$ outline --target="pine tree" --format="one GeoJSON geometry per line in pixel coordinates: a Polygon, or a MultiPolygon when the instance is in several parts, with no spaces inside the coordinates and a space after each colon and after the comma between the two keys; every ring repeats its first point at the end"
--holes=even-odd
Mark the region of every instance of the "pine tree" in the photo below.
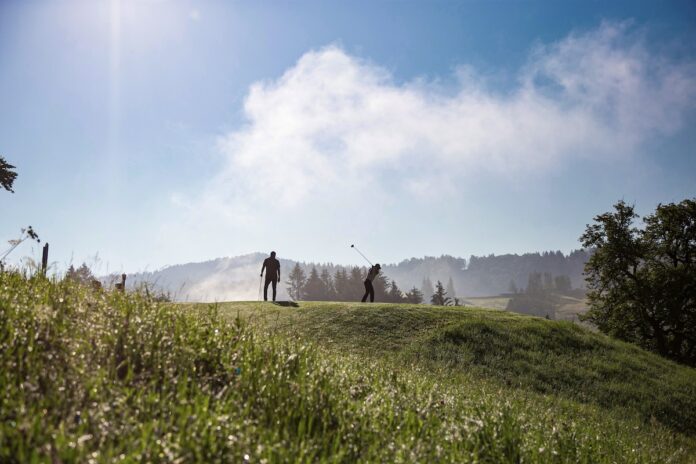
{"type": "Polygon", "coordinates": [[[418,289],[414,286],[410,291],[406,293],[405,298],[407,303],[416,304],[421,304],[423,301],[423,293],[418,289]]]}
{"type": "Polygon", "coordinates": [[[285,283],[288,285],[287,290],[292,299],[297,300],[301,300],[304,296],[304,287],[306,283],[306,277],[305,273],[299,265],[299,263],[296,263],[293,269],[288,277],[290,279],[285,283]]]}
{"type": "Polygon", "coordinates": [[[347,272],[345,268],[340,268],[336,270],[334,278],[334,287],[337,301],[349,301],[350,292],[349,285],[349,280],[347,272]]]}
{"type": "Polygon", "coordinates": [[[325,296],[325,292],[323,283],[319,276],[318,271],[313,266],[309,276],[304,286],[304,299],[310,301],[319,301],[324,300],[325,296]]]}
{"type": "Polygon", "coordinates": [[[387,296],[387,301],[394,303],[400,303],[404,301],[404,295],[398,287],[396,281],[392,280],[389,292],[387,296]]]}
{"type": "Polygon", "coordinates": [[[348,279],[348,294],[345,301],[350,301],[359,300],[364,293],[365,290],[363,281],[365,280],[362,269],[358,267],[353,267],[351,271],[350,275],[348,279]]]}
{"type": "Polygon", "coordinates": [[[65,279],[72,280],[82,284],[90,284],[94,280],[96,280],[89,267],[84,263],[76,270],[73,265],[70,266],[65,275],[65,279]]]}
{"type": "Polygon", "coordinates": [[[76,271],[73,265],[71,264],[66,272],[65,278],[72,278],[76,271]]]}
{"type": "Polygon", "coordinates": [[[438,280],[436,285],[436,289],[434,293],[431,298],[431,304],[436,305],[443,306],[447,306],[451,304],[451,298],[448,297],[446,292],[442,283],[438,280]]]}
{"type": "Polygon", "coordinates": [[[324,291],[323,299],[326,301],[332,301],[336,299],[336,293],[332,279],[328,269],[324,268],[321,273],[320,278],[322,282],[324,291]]]}

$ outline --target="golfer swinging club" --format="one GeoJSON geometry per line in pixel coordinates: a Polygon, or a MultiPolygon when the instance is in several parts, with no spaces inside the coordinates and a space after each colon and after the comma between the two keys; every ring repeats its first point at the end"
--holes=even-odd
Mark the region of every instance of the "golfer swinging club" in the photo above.
{"type": "Polygon", "coordinates": [[[370,297],[370,302],[374,302],[374,288],[371,282],[377,277],[379,273],[381,268],[380,264],[376,264],[371,267],[364,282],[365,289],[366,291],[361,301],[365,303],[369,294],[370,297]]]}
{"type": "Polygon", "coordinates": [[[269,284],[272,284],[273,297],[273,301],[276,302],[276,290],[277,284],[280,280],[280,262],[275,257],[277,252],[272,251],[269,258],[265,258],[261,271],[261,276],[263,276],[264,269],[266,269],[266,275],[264,287],[264,301],[267,301],[267,292],[269,284]]]}

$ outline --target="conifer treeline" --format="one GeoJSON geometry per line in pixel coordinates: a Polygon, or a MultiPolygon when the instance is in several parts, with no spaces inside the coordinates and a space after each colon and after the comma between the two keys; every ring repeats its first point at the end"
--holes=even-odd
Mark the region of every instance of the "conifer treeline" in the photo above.
{"type": "MultiPolygon", "coordinates": [[[[337,267],[332,275],[326,267],[319,272],[314,265],[308,275],[297,262],[289,275],[286,282],[289,295],[295,300],[314,301],[359,301],[365,290],[363,283],[368,270],[363,267],[355,267],[349,268],[337,267]]],[[[385,275],[381,274],[373,281],[376,302],[411,303],[418,304],[423,302],[424,298],[423,293],[415,287],[406,292],[402,291],[394,280],[389,280],[385,275]]]]}

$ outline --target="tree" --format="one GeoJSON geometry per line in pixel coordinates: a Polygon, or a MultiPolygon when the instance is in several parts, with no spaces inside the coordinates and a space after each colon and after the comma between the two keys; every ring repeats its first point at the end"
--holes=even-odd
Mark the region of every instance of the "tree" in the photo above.
{"type": "Polygon", "coordinates": [[[692,365],[696,365],[696,199],[687,199],[677,204],[658,205],[654,213],[644,218],[645,227],[641,229],[633,224],[638,216],[632,206],[621,201],[614,205],[614,211],[595,216],[593,225],[588,225],[580,240],[584,246],[595,250],[585,267],[590,309],[584,318],[597,326],[600,331],[659,353],[664,356],[692,365]]]}
{"type": "Polygon", "coordinates": [[[431,298],[431,304],[435,305],[446,306],[451,304],[451,298],[447,296],[447,292],[446,292],[442,284],[438,279],[435,291],[431,298]]]}
{"type": "Polygon", "coordinates": [[[400,303],[404,301],[404,296],[394,280],[392,280],[390,285],[390,289],[387,297],[387,301],[394,303],[400,303]]]}
{"type": "Polygon", "coordinates": [[[84,263],[76,270],[73,265],[71,265],[65,275],[65,279],[72,280],[79,283],[84,284],[91,284],[95,280],[96,280],[89,267],[84,263]]]}
{"type": "Polygon", "coordinates": [[[349,280],[347,272],[345,268],[340,268],[336,270],[334,277],[334,286],[336,294],[336,301],[349,301],[350,297],[349,280]]]}
{"type": "Polygon", "coordinates": [[[332,301],[336,299],[336,293],[332,279],[328,269],[324,268],[321,273],[320,278],[322,282],[324,289],[324,294],[323,298],[327,301],[332,301]]]}
{"type": "Polygon", "coordinates": [[[412,289],[405,294],[405,298],[407,303],[416,304],[420,304],[424,301],[423,297],[423,293],[414,286],[412,289]]]}
{"type": "Polygon", "coordinates": [[[288,285],[287,290],[291,298],[295,300],[301,300],[304,296],[304,289],[306,282],[306,276],[304,272],[297,262],[288,277],[289,280],[285,282],[288,285]]]}
{"type": "Polygon", "coordinates": [[[304,293],[304,299],[311,301],[319,301],[325,299],[325,291],[323,283],[320,278],[316,267],[312,267],[310,274],[303,287],[304,293]]]}
{"type": "Polygon", "coordinates": [[[0,156],[0,185],[6,190],[13,193],[14,192],[12,188],[14,182],[18,174],[14,170],[15,166],[9,164],[4,158],[0,156]]]}
{"type": "Polygon", "coordinates": [[[358,267],[353,267],[351,271],[350,275],[348,279],[348,293],[345,301],[349,301],[358,300],[365,292],[363,271],[358,267]]]}

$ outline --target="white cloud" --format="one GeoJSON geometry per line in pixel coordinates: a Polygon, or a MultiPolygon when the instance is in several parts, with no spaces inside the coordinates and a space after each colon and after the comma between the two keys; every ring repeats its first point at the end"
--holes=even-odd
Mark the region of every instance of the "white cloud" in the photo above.
{"type": "Polygon", "coordinates": [[[484,79],[465,66],[456,72],[456,88],[445,92],[438,84],[420,79],[398,84],[392,75],[378,65],[352,56],[336,45],[307,52],[279,78],[253,84],[244,103],[247,124],[219,139],[224,164],[205,192],[188,205],[196,217],[213,216],[215,220],[239,225],[265,221],[255,212],[262,208],[289,212],[309,208],[329,215],[334,207],[352,208],[357,212],[365,201],[379,199],[384,205],[401,194],[426,199],[431,192],[456,192],[456,181],[483,173],[510,177],[562,168],[564,163],[577,157],[629,157],[655,136],[671,134],[680,128],[686,113],[695,107],[696,87],[694,63],[676,62],[651,54],[644,41],[625,24],[607,23],[588,33],[574,33],[559,42],[534,48],[526,65],[519,73],[516,87],[503,92],[489,90],[484,79]]]}

